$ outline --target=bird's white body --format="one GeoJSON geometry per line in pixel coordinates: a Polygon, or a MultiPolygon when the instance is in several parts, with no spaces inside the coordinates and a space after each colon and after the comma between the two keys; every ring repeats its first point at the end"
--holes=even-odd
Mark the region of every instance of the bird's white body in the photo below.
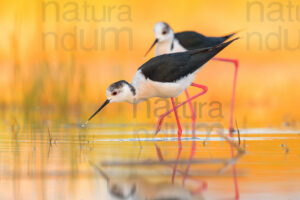
{"type": "Polygon", "coordinates": [[[131,103],[138,103],[144,100],[148,99],[152,97],[156,97],[165,98],[176,97],[182,93],[187,87],[189,87],[194,79],[195,75],[197,71],[187,76],[183,77],[179,80],[175,82],[158,82],[145,78],[141,70],[138,70],[134,77],[132,81],[132,85],[136,90],[136,94],[134,98],[136,99],[128,101],[131,103]]]}

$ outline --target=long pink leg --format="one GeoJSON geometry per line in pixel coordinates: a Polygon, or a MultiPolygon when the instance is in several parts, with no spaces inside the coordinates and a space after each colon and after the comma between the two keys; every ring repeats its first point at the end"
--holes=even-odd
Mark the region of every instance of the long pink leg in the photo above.
{"type": "MultiPolygon", "coordinates": [[[[233,118],[235,99],[236,87],[238,70],[239,66],[239,61],[235,59],[219,58],[213,58],[213,60],[226,62],[233,63],[235,66],[234,78],[233,83],[233,87],[231,103],[231,107],[229,123],[230,136],[232,136],[233,124],[233,118]]],[[[174,110],[171,110],[161,115],[158,121],[156,130],[155,134],[156,134],[160,131],[161,127],[164,117],[165,117],[173,111],[174,110]]],[[[186,100],[183,104],[184,104],[190,100],[186,100]]],[[[182,105],[180,104],[177,106],[179,107],[182,105]]],[[[199,96],[201,96],[200,94],[199,96]]]]}
{"type": "MultiPolygon", "coordinates": [[[[192,148],[191,153],[189,159],[190,160],[192,160],[195,154],[196,148],[196,141],[193,140],[192,143],[192,148]]],[[[183,177],[183,186],[185,183],[185,181],[188,175],[190,167],[191,166],[190,163],[189,163],[186,168],[185,173],[183,177]]],[[[194,111],[192,106],[191,105],[190,103],[191,112],[193,116],[194,114],[194,118],[195,116],[194,111]]],[[[194,126],[193,128],[192,137],[195,137],[195,128],[194,126]]],[[[198,85],[193,83],[192,86],[199,87],[201,88],[201,85],[198,85]]],[[[189,100],[189,96],[187,93],[186,95],[189,100]]],[[[193,121],[195,127],[195,120],[195,118],[193,121]]]]}
{"type": "MultiPolygon", "coordinates": [[[[192,146],[191,153],[189,159],[191,161],[193,160],[196,150],[196,142],[194,139],[192,142],[192,146]]],[[[191,164],[189,163],[188,163],[185,171],[183,177],[182,184],[185,185],[185,183],[186,179],[187,179],[191,164]]]]}
{"type": "MultiPolygon", "coordinates": [[[[195,127],[196,117],[193,106],[191,101],[189,101],[189,105],[191,113],[192,121],[192,136],[194,139],[195,135],[195,127]]],[[[189,159],[190,160],[192,160],[195,154],[196,148],[196,143],[193,139],[192,143],[192,147],[191,152],[189,159]]],[[[186,168],[185,172],[183,176],[183,180],[182,184],[184,185],[188,175],[190,167],[190,163],[189,163],[186,168]]],[[[187,90],[185,90],[185,92],[187,99],[190,99],[190,96],[187,90]]]]}
{"type": "MultiPolygon", "coordinates": [[[[192,102],[190,101],[188,102],[189,104],[191,114],[192,122],[192,137],[195,137],[195,129],[196,117],[192,102]]],[[[190,96],[187,89],[186,88],[185,92],[187,99],[190,99],[190,96]]]]}
{"type": "Polygon", "coordinates": [[[181,139],[182,132],[182,128],[180,123],[176,108],[174,98],[172,97],[171,99],[172,105],[174,112],[175,116],[178,129],[178,141],[182,140],[181,139]]]}
{"type": "MultiPolygon", "coordinates": [[[[191,161],[193,160],[196,150],[196,142],[194,139],[192,142],[192,147],[189,159],[191,161]]],[[[185,183],[186,179],[187,179],[191,164],[189,163],[188,163],[185,171],[183,177],[182,184],[185,185],[185,183]]]]}
{"type": "MultiPolygon", "coordinates": [[[[194,180],[196,179],[189,178],[189,179],[194,181],[198,183],[199,183],[199,185],[196,189],[192,191],[193,194],[197,194],[202,192],[202,191],[207,189],[208,185],[206,181],[194,180]]],[[[158,157],[160,161],[164,161],[164,159],[160,148],[156,145],[155,144],[156,150],[156,152],[158,157]]],[[[176,171],[182,174],[186,173],[182,171],[180,171],[182,170],[178,170],[176,171]]],[[[168,166],[172,168],[173,170],[174,168],[174,167],[167,165],[168,166]]]]}
{"type": "MultiPolygon", "coordinates": [[[[229,136],[232,137],[233,137],[233,118],[235,101],[236,87],[239,64],[239,61],[235,59],[219,58],[213,58],[213,60],[227,62],[233,63],[235,66],[234,76],[233,85],[232,95],[231,102],[231,106],[229,124],[229,136]]],[[[235,199],[239,199],[239,191],[237,179],[236,168],[235,163],[233,166],[232,164],[232,169],[234,182],[235,192],[235,199]]],[[[234,153],[233,148],[234,147],[230,146],[231,150],[231,157],[234,157],[234,153]]]]}
{"type": "MultiPolygon", "coordinates": [[[[203,91],[196,95],[186,100],[180,104],[175,107],[176,109],[193,100],[206,93],[208,89],[206,86],[193,83],[192,82],[191,86],[197,87],[202,89],[203,91]]],[[[172,109],[165,113],[160,116],[158,122],[157,121],[157,126],[155,134],[156,134],[160,131],[161,127],[162,124],[165,117],[169,114],[174,111],[174,108],[172,108],[172,109]]]]}
{"type": "Polygon", "coordinates": [[[233,116],[234,112],[235,98],[236,90],[237,78],[239,65],[239,61],[235,59],[219,58],[213,58],[213,60],[225,62],[233,63],[235,67],[233,83],[232,95],[231,102],[231,108],[230,112],[229,127],[230,135],[232,138],[233,132],[233,116]]]}
{"type": "MultiPolygon", "coordinates": [[[[179,119],[176,108],[175,102],[173,97],[172,96],[171,100],[174,111],[175,116],[177,124],[178,130],[178,151],[176,161],[178,161],[180,157],[182,150],[182,145],[181,141],[182,129],[179,119]]],[[[176,163],[173,170],[172,179],[172,183],[174,183],[177,167],[177,163],[176,163]]]]}
{"type": "MultiPolygon", "coordinates": [[[[234,59],[218,58],[213,58],[213,60],[227,62],[233,63],[235,66],[234,78],[233,83],[233,89],[232,93],[231,106],[229,124],[229,134],[231,138],[233,135],[233,116],[234,110],[235,96],[236,90],[237,76],[238,72],[239,64],[238,60],[234,59]]],[[[233,170],[234,183],[235,189],[235,193],[236,199],[239,199],[239,192],[236,174],[236,170],[235,165],[232,166],[233,170]]],[[[165,117],[173,111],[174,110],[171,110],[160,116],[159,120],[157,125],[156,134],[158,133],[161,127],[164,117],[165,117]]],[[[231,145],[231,155],[233,158],[234,154],[233,149],[231,145]]],[[[182,105],[187,102],[190,100],[186,100],[186,101],[182,103],[182,105]]],[[[181,106],[181,103],[180,105],[179,103],[178,107],[181,106]]],[[[206,92],[205,90],[204,94],[206,92]]],[[[196,99],[198,97],[197,95],[196,99]]]]}
{"type": "MultiPolygon", "coordinates": [[[[178,148],[177,161],[179,158],[182,150],[181,135],[182,131],[181,127],[177,113],[176,109],[181,106],[188,102],[189,102],[190,108],[192,113],[193,125],[193,138],[195,135],[195,118],[196,120],[195,114],[192,103],[190,102],[194,99],[202,95],[207,92],[207,87],[193,83],[191,85],[195,87],[197,87],[202,89],[204,90],[200,93],[190,98],[188,93],[186,90],[187,99],[186,101],[182,103],[177,106],[175,105],[174,98],[171,98],[173,109],[168,112],[172,112],[174,109],[174,111],[178,127],[178,148]]],[[[177,166],[177,164],[174,166],[172,178],[172,183],[174,183],[177,166]]],[[[195,145],[193,145],[193,146],[190,159],[192,159],[194,155],[195,149],[195,145]]],[[[190,166],[188,165],[186,173],[187,175],[190,166]]],[[[184,181],[186,178],[186,174],[184,177],[184,181]]]]}

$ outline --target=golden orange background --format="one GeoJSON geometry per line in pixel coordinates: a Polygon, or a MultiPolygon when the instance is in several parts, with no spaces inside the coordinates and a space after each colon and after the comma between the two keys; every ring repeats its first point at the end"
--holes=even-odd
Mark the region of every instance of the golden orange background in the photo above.
{"type": "MultiPolygon", "coordinates": [[[[235,42],[217,56],[240,60],[234,118],[241,129],[241,145],[248,153],[238,161],[237,168],[241,199],[256,199],[252,196],[271,195],[272,199],[291,198],[298,196],[299,174],[299,133],[300,122],[299,95],[300,2],[295,0],[216,0],[212,1],[196,0],[154,0],[150,1],[116,0],[62,0],[24,0],[6,1],[2,0],[0,8],[0,141],[0,190],[1,199],[22,199],[28,197],[39,199],[64,198],[90,199],[95,198],[95,194],[105,192],[107,188],[102,177],[92,170],[87,158],[99,164],[103,161],[140,161],[152,159],[159,162],[156,150],[158,144],[167,160],[176,158],[178,141],[171,141],[172,137],[176,137],[177,129],[172,114],[166,121],[172,122],[166,132],[153,139],[153,128],[158,116],[153,115],[165,102],[156,103],[157,99],[150,100],[150,113],[146,103],[139,104],[135,116],[132,106],[126,103],[111,104],[93,119],[89,128],[78,128],[77,124],[86,120],[105,100],[105,92],[110,83],[122,79],[130,81],[139,66],[154,55],[154,50],[143,60],[144,54],[154,40],[153,27],[157,21],[167,21],[175,31],[193,30],[209,36],[220,36],[240,30],[238,36],[242,38],[235,42]],[[84,43],[86,47],[95,44],[94,35],[95,30],[114,28],[118,30],[125,27],[132,32],[132,48],[130,48],[128,36],[124,32],[120,36],[119,50],[115,49],[114,35],[109,34],[105,40],[106,48],[89,51],[78,48],[68,52],[62,48],[54,49],[50,39],[46,44],[47,48],[43,48],[43,33],[54,33],[60,38],[67,34],[73,34],[75,27],[85,32],[84,43]],[[84,2],[97,11],[97,16],[106,16],[102,22],[84,21],[84,2]],[[78,20],[68,22],[63,15],[72,16],[72,5],[78,8],[78,20]],[[130,11],[126,21],[119,20],[125,6],[130,11]],[[269,130],[274,127],[296,129],[291,131],[269,130]],[[47,10],[43,10],[44,3],[51,3],[47,10]],[[267,129],[242,129],[261,126],[267,129]],[[288,41],[288,46],[297,48],[291,51],[285,46],[288,41]],[[290,1],[294,6],[291,13],[289,7],[290,1]],[[279,41],[282,46],[276,50],[279,41]],[[101,182],[100,186],[96,184],[96,180],[101,182]],[[140,138],[147,139],[141,142],[140,138]]],[[[198,99],[197,103],[206,103],[196,122],[221,122],[226,128],[228,125],[234,68],[232,64],[211,61],[199,73],[194,82],[208,86],[208,93],[198,99]],[[208,115],[212,108],[209,104],[215,101],[222,102],[223,117],[212,118],[208,115]]],[[[220,176],[212,172],[222,165],[191,165],[190,177],[208,181],[208,190],[203,193],[211,198],[228,199],[234,195],[233,184],[230,167],[226,173],[220,176]]],[[[183,140],[183,150],[180,160],[188,159],[192,153],[191,149],[193,141],[197,141],[197,148],[194,159],[214,159],[230,157],[230,149],[226,142],[217,140],[218,135],[213,134],[211,139],[203,139],[212,130],[205,127],[196,131],[204,131],[197,140],[183,140]]],[[[158,168],[120,168],[122,176],[132,172],[149,179],[162,178],[171,181],[167,174],[172,170],[161,164],[158,168]]],[[[182,122],[190,122],[183,125],[184,138],[189,130],[185,125],[191,125],[189,118],[181,117],[182,122]]],[[[191,93],[195,94],[199,90],[190,88],[191,93]]],[[[67,40],[66,45],[73,45],[72,40],[67,40]]],[[[184,95],[180,95],[179,102],[185,99],[184,95]]],[[[176,180],[182,182],[179,175],[176,180]]],[[[183,108],[178,115],[183,115],[183,108]]],[[[179,169],[186,169],[182,164],[179,169]]]]}
{"type": "MultiPolygon", "coordinates": [[[[219,0],[211,1],[190,0],[186,1],[155,0],[151,1],[87,1],[97,12],[98,16],[107,14],[109,7],[115,6],[110,15],[111,19],[106,18],[103,22],[84,21],[83,1],[52,1],[57,3],[59,11],[49,7],[43,11],[43,4],[51,1],[19,0],[21,1],[2,1],[0,9],[0,89],[1,93],[0,103],[4,109],[13,112],[2,112],[3,116],[9,119],[18,116],[12,108],[19,108],[27,112],[40,108],[53,108],[58,115],[63,115],[71,122],[84,121],[105,99],[105,90],[110,83],[120,79],[131,80],[137,68],[146,61],[142,57],[154,39],[153,28],[154,24],[159,21],[167,21],[175,31],[194,30],[209,36],[221,36],[238,30],[242,30],[238,35],[242,38],[223,51],[219,56],[229,58],[237,58],[240,62],[236,103],[235,119],[244,127],[259,126],[299,126],[300,111],[298,107],[300,98],[299,89],[299,55],[300,47],[295,50],[288,50],[283,46],[278,50],[271,50],[265,47],[268,35],[281,29],[283,34],[286,29],[289,35],[280,37],[283,44],[286,38],[290,47],[299,47],[299,26],[300,20],[296,19],[296,10],[290,13],[287,7],[288,2],[284,0],[270,1],[263,1],[247,10],[253,1],[236,0],[224,1],[219,0]],[[86,51],[78,48],[71,51],[66,51],[61,48],[54,50],[51,44],[45,49],[42,48],[42,34],[48,32],[55,32],[58,36],[73,31],[75,26],[83,30],[86,35],[84,40],[86,45],[93,45],[93,30],[112,27],[119,29],[125,26],[132,31],[133,45],[131,50],[128,45],[128,37],[124,34],[120,36],[120,49],[115,51],[113,35],[109,35],[106,40],[106,48],[90,51],[86,51]],[[78,6],[79,20],[69,22],[63,19],[64,13],[72,7],[67,4],[74,4],[78,6]],[[122,4],[130,8],[128,20],[120,21],[119,16],[122,11],[122,4]],[[249,40],[249,34],[258,32],[262,40],[262,51],[258,45],[258,39],[254,37],[249,40]],[[60,15],[59,20],[55,21],[56,14],[60,15]],[[294,16],[294,20],[289,19],[290,15],[294,16]],[[84,114],[76,115],[77,111],[84,114]],[[42,20],[45,13],[46,20],[42,20]],[[282,20],[273,20],[278,17],[282,20]],[[260,20],[263,14],[264,20],[260,20]]],[[[200,100],[204,102],[220,101],[223,105],[224,118],[218,119],[225,123],[228,119],[233,73],[233,65],[211,61],[199,74],[195,82],[209,86],[209,92],[200,100]]],[[[127,103],[118,104],[112,104],[96,118],[94,122],[106,122],[147,121],[147,118],[143,113],[146,106],[142,103],[139,110],[140,118],[134,119],[128,109],[133,109],[127,103]]],[[[271,47],[276,47],[277,39],[271,36],[268,40],[271,47]]],[[[294,5],[300,7],[298,1],[291,1],[294,5]]],[[[44,115],[43,119],[51,118],[53,115],[44,115]]],[[[146,59],[151,58],[154,54],[153,50],[146,59]]],[[[153,115],[148,121],[154,122],[153,115]]],[[[202,120],[209,120],[205,115],[202,120]]]]}

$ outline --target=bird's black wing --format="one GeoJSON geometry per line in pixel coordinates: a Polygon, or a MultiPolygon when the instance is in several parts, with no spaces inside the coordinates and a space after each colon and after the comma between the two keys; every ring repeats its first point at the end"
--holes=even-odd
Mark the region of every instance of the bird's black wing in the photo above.
{"type": "Polygon", "coordinates": [[[183,31],[185,32],[180,32],[175,34],[175,37],[184,48],[188,50],[192,50],[202,48],[206,48],[214,46],[220,44],[224,42],[235,34],[236,33],[231,34],[221,37],[207,37],[203,35],[193,31],[183,31]]]}
{"type": "Polygon", "coordinates": [[[170,54],[166,54],[159,56],[153,58],[148,61],[139,68],[142,72],[145,77],[151,80],[159,82],[173,82],[178,80],[194,72],[202,66],[222,50],[238,38],[236,38],[230,41],[213,47],[193,50],[184,52],[170,54]]]}

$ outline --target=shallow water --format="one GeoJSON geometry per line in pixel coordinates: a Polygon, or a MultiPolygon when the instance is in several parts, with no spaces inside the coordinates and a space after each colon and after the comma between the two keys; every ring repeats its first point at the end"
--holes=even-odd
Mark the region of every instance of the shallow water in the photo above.
{"type": "MultiPolygon", "coordinates": [[[[115,199],[112,194],[118,194],[132,200],[134,195],[139,195],[139,199],[158,199],[156,195],[165,193],[172,194],[180,193],[186,200],[190,194],[195,199],[234,199],[237,191],[240,195],[240,199],[255,199],[292,200],[300,199],[300,131],[293,130],[259,129],[240,129],[240,140],[235,133],[234,139],[247,153],[239,153],[233,148],[235,158],[231,158],[231,146],[214,131],[207,139],[206,132],[199,131],[196,138],[192,138],[190,133],[183,134],[182,141],[182,152],[177,160],[179,144],[175,133],[160,133],[155,137],[151,134],[137,132],[134,125],[91,125],[87,128],[81,128],[77,125],[67,124],[60,128],[35,127],[29,126],[22,128],[13,126],[8,130],[2,132],[0,142],[0,200],[19,199],[53,199],[58,200],[73,199],[77,200],[94,199],[115,199]],[[235,166],[237,174],[238,190],[234,186],[233,166],[235,166]],[[175,184],[172,184],[172,176],[173,172],[175,184]]],[[[148,130],[153,127],[144,127],[148,130]]]]}

